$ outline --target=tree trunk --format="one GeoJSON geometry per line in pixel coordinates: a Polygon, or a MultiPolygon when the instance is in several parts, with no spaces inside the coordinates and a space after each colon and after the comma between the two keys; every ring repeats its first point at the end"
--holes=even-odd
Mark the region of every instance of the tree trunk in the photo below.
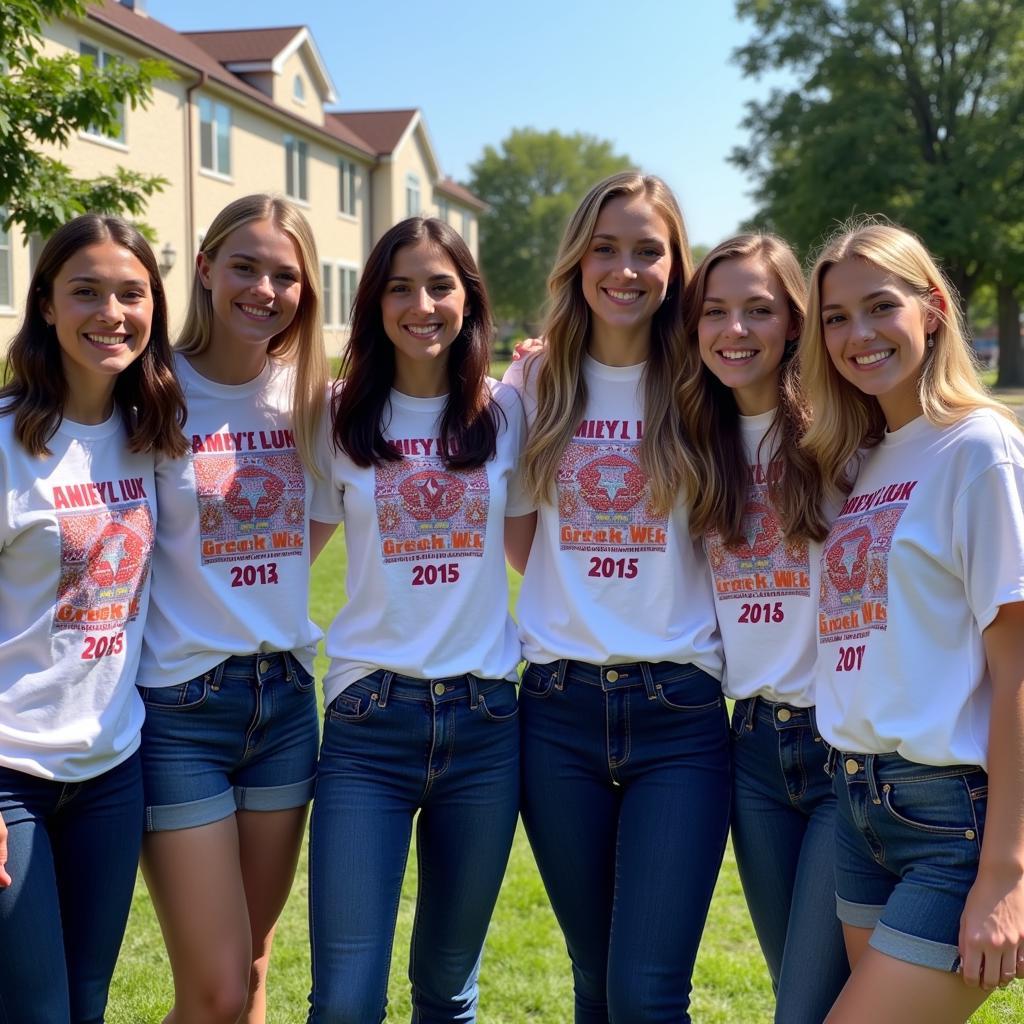
{"type": "Polygon", "coordinates": [[[1006,283],[998,283],[997,288],[997,311],[999,354],[999,363],[996,387],[1024,387],[1024,348],[1021,343],[1020,322],[1021,304],[1014,287],[1006,283]]]}

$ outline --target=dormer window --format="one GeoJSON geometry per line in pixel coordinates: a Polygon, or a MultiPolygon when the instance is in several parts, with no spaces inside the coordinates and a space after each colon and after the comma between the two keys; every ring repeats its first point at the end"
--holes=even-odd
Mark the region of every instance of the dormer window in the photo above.
{"type": "Polygon", "coordinates": [[[293,97],[296,102],[301,104],[305,104],[305,86],[304,81],[301,75],[296,74],[293,81],[293,97]]]}

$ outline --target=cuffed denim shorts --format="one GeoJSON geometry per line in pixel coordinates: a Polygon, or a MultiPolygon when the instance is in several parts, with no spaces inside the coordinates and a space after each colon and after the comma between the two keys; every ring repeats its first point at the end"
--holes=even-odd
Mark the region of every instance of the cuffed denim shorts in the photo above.
{"type": "Polygon", "coordinates": [[[952,973],[961,965],[958,947],[960,921],[969,890],[976,879],[986,813],[988,778],[982,767],[966,765],[928,766],[908,761],[894,753],[871,755],[833,751],[830,758],[838,804],[836,863],[837,914],[846,925],[874,930],[869,943],[877,950],[899,960],[952,973]]]}
{"type": "Polygon", "coordinates": [[[147,832],[198,827],[226,818],[239,810],[271,812],[303,806],[311,799],[315,781],[318,738],[318,719],[314,679],[290,652],[234,656],[186,683],[162,688],[139,687],[147,711],[142,733],[142,750],[147,832]]]}

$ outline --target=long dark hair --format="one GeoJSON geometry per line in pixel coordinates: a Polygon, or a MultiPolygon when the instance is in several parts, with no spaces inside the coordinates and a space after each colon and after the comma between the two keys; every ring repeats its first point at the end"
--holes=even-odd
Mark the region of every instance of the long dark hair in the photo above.
{"type": "MultiPolygon", "coordinates": [[[[684,379],[680,395],[684,423],[696,454],[697,475],[689,525],[696,536],[715,528],[728,546],[740,541],[750,473],[740,426],[740,412],[733,393],[704,364],[699,353],[698,330],[709,275],[716,265],[726,260],[756,258],[779,279],[786,297],[791,323],[797,334],[804,324],[806,286],[800,266],[788,243],[774,235],[753,233],[729,238],[710,251],[696,270],[684,294],[687,347],[684,379]]],[[[779,369],[779,400],[772,423],[761,443],[772,471],[768,473],[768,494],[786,537],[823,540],[830,525],[824,505],[825,492],[820,467],[800,443],[809,421],[809,409],[800,384],[796,338],[787,342],[779,369]]]]}
{"type": "Polygon", "coordinates": [[[440,425],[441,452],[451,468],[476,468],[495,455],[500,410],[485,382],[489,361],[489,343],[493,329],[490,307],[478,268],[465,242],[449,225],[435,218],[412,217],[390,228],[375,245],[366,263],[353,306],[351,336],[343,358],[335,388],[333,408],[333,436],[335,444],[360,466],[378,465],[403,458],[383,437],[384,421],[396,370],[394,348],[384,329],[381,304],[396,253],[402,248],[426,241],[440,247],[451,260],[466,291],[468,311],[460,331],[450,347],[447,365],[448,395],[440,425]]]}
{"type": "Polygon", "coordinates": [[[113,396],[127,431],[130,452],[154,451],[171,456],[181,456],[188,448],[181,429],[185,419],[185,400],[172,369],[166,297],[152,249],[136,228],[118,217],[86,214],[67,222],[51,236],[44,247],[29,286],[22,325],[10,345],[0,401],[4,401],[3,415],[15,415],[14,433],[20,443],[33,457],[52,454],[47,445],[62,421],[68,390],[57,334],[45,321],[42,307],[52,299],[54,281],[67,260],[86,247],[110,240],[135,256],[148,273],[153,301],[153,320],[148,344],[140,356],[116,377],[113,396]]]}

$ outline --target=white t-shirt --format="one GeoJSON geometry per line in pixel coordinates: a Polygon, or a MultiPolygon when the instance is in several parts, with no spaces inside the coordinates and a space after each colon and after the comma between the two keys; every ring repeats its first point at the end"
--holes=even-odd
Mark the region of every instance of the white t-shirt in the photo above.
{"type": "Polygon", "coordinates": [[[332,661],[324,682],[325,699],[328,703],[353,682],[380,668],[425,679],[471,673],[487,678],[515,678],[521,650],[509,612],[503,540],[508,486],[516,471],[524,430],[523,410],[515,391],[493,381],[488,382],[503,413],[495,457],[476,470],[449,470],[439,453],[438,426],[447,398],[414,398],[392,390],[384,437],[404,455],[400,461],[362,468],[324,439],[326,480],[316,485],[311,514],[314,520],[331,523],[344,522],[348,559],[346,587],[349,600],[329,626],[325,647],[332,661]]]}
{"type": "Polygon", "coordinates": [[[857,482],[823,546],[818,622],[817,721],[824,738],[840,750],[867,753],[896,752],[908,760],[933,766],[958,763],[986,766],[992,690],[981,635],[1002,605],[1024,600],[1024,437],[1010,423],[989,410],[979,410],[948,427],[935,427],[923,415],[890,435],[866,454],[857,482]]]}
{"type": "MultiPolygon", "coordinates": [[[[530,662],[547,663],[563,658],[595,664],[614,664],[638,661],[692,663],[719,679],[722,675],[721,641],[717,631],[710,573],[699,543],[690,537],[687,507],[681,496],[668,516],[652,510],[648,482],[638,460],[643,427],[643,364],[611,368],[586,355],[582,368],[587,388],[587,405],[575,435],[563,454],[550,499],[537,508],[538,522],[517,606],[524,657],[530,662]]],[[[524,384],[523,361],[512,363],[505,380],[522,390],[528,423],[535,419],[537,366],[531,366],[524,384]]],[[[525,501],[508,514],[525,515],[535,507],[525,501]]]]}
{"type": "Polygon", "coordinates": [[[731,549],[724,545],[718,532],[712,529],[705,538],[705,549],[714,580],[717,615],[725,656],[724,691],[736,700],[756,696],[805,708],[814,705],[815,638],[820,544],[785,537],[769,496],[770,450],[761,444],[775,416],[775,411],[739,419],[751,475],[743,522],[745,541],[731,549]]]}
{"type": "Polygon", "coordinates": [[[65,419],[49,441],[50,457],[31,457],[14,437],[14,415],[0,417],[0,479],[4,500],[0,523],[0,765],[42,778],[73,783],[93,778],[117,766],[137,750],[144,709],[134,685],[148,600],[155,511],[152,454],[130,454],[119,412],[102,424],[85,426],[65,419]]]}
{"type": "Polygon", "coordinates": [[[258,377],[243,385],[218,384],[200,376],[180,353],[174,362],[189,406],[185,432],[192,450],[181,459],[157,459],[156,478],[160,517],[154,554],[152,598],[138,678],[140,686],[157,687],[181,684],[232,656],[291,650],[310,672],[320,632],[308,617],[309,563],[308,527],[311,480],[300,459],[291,425],[292,369],[271,359],[258,377]]]}

